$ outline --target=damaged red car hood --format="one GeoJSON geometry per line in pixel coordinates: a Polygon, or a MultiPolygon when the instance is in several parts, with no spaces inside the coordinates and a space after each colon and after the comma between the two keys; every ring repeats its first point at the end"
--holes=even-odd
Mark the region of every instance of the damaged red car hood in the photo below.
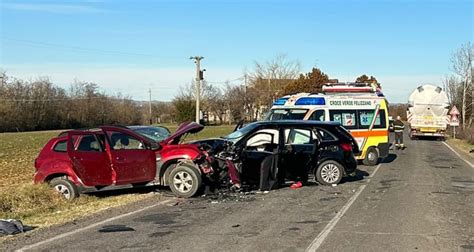
{"type": "Polygon", "coordinates": [[[178,126],[178,129],[169,137],[163,140],[162,142],[167,144],[173,141],[174,140],[179,138],[185,134],[189,133],[193,134],[198,132],[202,130],[205,127],[195,122],[184,122],[178,126]]]}

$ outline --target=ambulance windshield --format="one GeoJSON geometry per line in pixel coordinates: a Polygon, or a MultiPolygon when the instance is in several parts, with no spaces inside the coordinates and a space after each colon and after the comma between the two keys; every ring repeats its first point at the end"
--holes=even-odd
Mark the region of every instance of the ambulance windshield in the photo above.
{"type": "Polygon", "coordinates": [[[308,110],[306,109],[272,109],[268,114],[266,118],[266,120],[303,120],[308,110]]]}

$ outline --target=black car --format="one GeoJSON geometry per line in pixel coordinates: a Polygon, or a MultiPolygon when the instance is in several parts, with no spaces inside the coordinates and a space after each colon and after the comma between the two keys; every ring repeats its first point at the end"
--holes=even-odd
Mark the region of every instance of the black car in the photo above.
{"type": "Polygon", "coordinates": [[[309,173],[313,173],[319,183],[329,185],[339,183],[343,176],[349,175],[356,170],[357,164],[354,154],[359,152],[357,143],[350,134],[339,123],[329,122],[290,120],[280,121],[262,121],[251,123],[236,131],[222,138],[197,141],[195,143],[208,146],[212,151],[213,155],[217,157],[228,156],[230,152],[238,164],[236,165],[242,181],[253,182],[258,181],[260,177],[262,164],[264,160],[272,159],[271,164],[281,173],[287,173],[279,176],[285,176],[289,172],[302,169],[309,173]]]}

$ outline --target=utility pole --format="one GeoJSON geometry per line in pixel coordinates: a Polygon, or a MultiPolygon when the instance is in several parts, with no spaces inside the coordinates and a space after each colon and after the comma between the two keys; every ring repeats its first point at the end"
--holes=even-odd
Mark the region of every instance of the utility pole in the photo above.
{"type": "Polygon", "coordinates": [[[151,126],[153,122],[152,114],[152,110],[151,95],[151,88],[149,88],[149,113],[150,118],[149,120],[151,126]]]}
{"type": "Polygon", "coordinates": [[[201,56],[194,56],[189,58],[192,60],[194,60],[194,61],[196,65],[196,123],[200,123],[200,96],[201,84],[201,80],[203,80],[203,73],[200,68],[200,61],[205,58],[201,56]]]}
{"type": "MultiPolygon", "coordinates": [[[[249,110],[247,94],[247,74],[245,71],[244,78],[244,89],[245,87],[244,92],[244,120],[246,120],[246,118],[249,113],[248,114],[249,110]]],[[[250,117],[249,120],[250,122],[250,117]]]]}

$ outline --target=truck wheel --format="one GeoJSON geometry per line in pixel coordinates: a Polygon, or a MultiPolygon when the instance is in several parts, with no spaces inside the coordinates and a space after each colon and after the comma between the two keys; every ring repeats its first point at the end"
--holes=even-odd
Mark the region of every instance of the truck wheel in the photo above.
{"type": "Polygon", "coordinates": [[[79,193],[77,187],[73,182],[68,179],[64,177],[57,177],[52,179],[49,183],[49,185],[55,189],[57,191],[67,200],[72,200],[78,197],[79,197],[79,193]]]}
{"type": "Polygon", "coordinates": [[[337,184],[341,181],[343,174],[343,170],[342,165],[337,162],[332,160],[327,160],[329,161],[325,161],[319,165],[316,171],[315,175],[318,182],[323,185],[328,185],[337,184]]]}
{"type": "Polygon", "coordinates": [[[168,183],[172,191],[176,196],[184,198],[188,198],[193,196],[197,193],[200,188],[202,184],[202,178],[200,173],[196,169],[196,168],[191,165],[187,164],[178,164],[170,171],[168,183]]]}
{"type": "Polygon", "coordinates": [[[379,155],[377,149],[373,147],[369,147],[367,151],[365,159],[363,160],[363,164],[366,165],[373,166],[378,164],[379,155]]]}

